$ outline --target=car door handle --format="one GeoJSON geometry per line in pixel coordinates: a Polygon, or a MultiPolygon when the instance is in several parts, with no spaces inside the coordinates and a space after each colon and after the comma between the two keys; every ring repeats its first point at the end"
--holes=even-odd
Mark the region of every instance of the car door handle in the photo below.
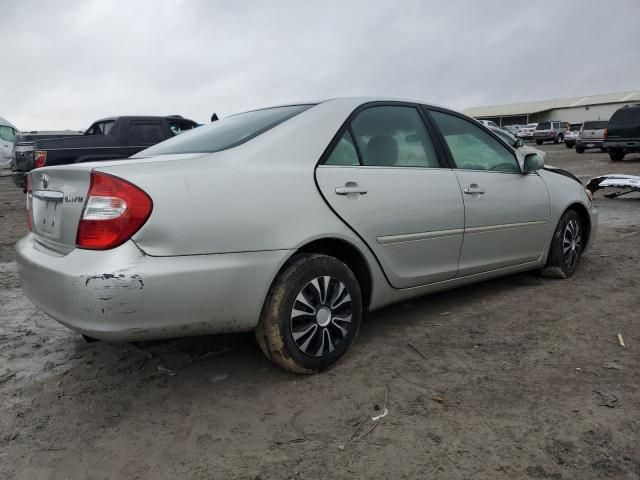
{"type": "Polygon", "coordinates": [[[368,188],[360,187],[357,183],[353,182],[348,182],[342,187],[337,187],[334,192],[338,195],[351,195],[349,194],[363,195],[368,193],[368,188]]]}
{"type": "Polygon", "coordinates": [[[479,187],[475,184],[471,184],[470,186],[463,189],[464,194],[484,194],[485,190],[479,187]]]}

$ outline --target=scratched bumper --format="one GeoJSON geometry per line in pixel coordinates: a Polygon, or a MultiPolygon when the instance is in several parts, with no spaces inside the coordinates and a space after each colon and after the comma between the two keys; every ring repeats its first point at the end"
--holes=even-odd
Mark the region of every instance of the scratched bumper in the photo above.
{"type": "Polygon", "coordinates": [[[255,328],[268,289],[276,273],[289,254],[285,250],[262,252],[170,257],[153,257],[145,255],[131,242],[109,251],[101,252],[77,249],[64,256],[51,251],[36,242],[30,233],[16,245],[18,268],[24,292],[32,302],[50,316],[70,328],[86,335],[104,340],[123,341],[145,340],[214,333],[245,331],[255,328]]]}

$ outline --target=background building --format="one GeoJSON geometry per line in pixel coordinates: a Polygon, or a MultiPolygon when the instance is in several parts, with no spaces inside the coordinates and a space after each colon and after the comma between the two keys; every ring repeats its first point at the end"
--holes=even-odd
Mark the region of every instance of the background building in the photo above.
{"type": "Polygon", "coordinates": [[[548,100],[521,103],[469,108],[464,113],[477,119],[490,120],[501,126],[506,125],[533,123],[548,120],[558,120],[572,123],[579,123],[590,120],[608,120],[616,110],[625,105],[632,103],[640,103],[640,91],[627,92],[548,100]]]}

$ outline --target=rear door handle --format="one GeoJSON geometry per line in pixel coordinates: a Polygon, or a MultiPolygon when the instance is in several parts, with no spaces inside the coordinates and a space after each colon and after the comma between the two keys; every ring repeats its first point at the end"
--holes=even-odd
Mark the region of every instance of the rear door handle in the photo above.
{"type": "Polygon", "coordinates": [[[469,195],[476,194],[484,194],[485,190],[479,187],[475,184],[471,184],[470,186],[463,189],[464,194],[471,194],[469,195]]]}
{"type": "Polygon", "coordinates": [[[352,194],[357,195],[363,195],[368,193],[368,189],[360,186],[355,182],[348,182],[342,187],[337,187],[334,192],[338,195],[348,195],[352,194]]]}

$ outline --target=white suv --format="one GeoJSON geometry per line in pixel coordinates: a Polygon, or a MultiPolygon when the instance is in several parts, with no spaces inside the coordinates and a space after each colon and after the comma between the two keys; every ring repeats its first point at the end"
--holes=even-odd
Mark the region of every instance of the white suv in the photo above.
{"type": "Polygon", "coordinates": [[[17,128],[5,119],[0,116],[0,168],[8,168],[12,157],[12,151],[15,137],[18,132],[17,128]]]}

